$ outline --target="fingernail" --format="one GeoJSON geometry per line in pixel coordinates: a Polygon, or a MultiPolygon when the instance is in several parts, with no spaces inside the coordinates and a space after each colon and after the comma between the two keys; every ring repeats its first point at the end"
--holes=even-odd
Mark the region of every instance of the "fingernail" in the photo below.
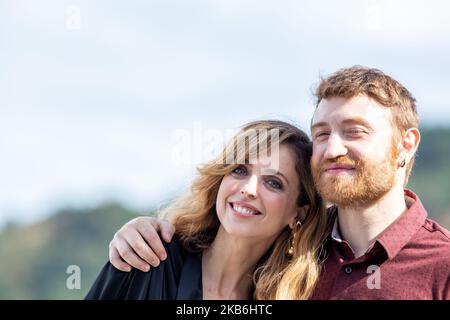
{"type": "Polygon", "coordinates": [[[143,268],[145,272],[148,272],[150,270],[150,266],[146,265],[147,266],[143,266],[145,267],[143,268]]]}
{"type": "Polygon", "coordinates": [[[164,253],[160,255],[161,260],[165,260],[167,257],[165,253],[164,253]]]}

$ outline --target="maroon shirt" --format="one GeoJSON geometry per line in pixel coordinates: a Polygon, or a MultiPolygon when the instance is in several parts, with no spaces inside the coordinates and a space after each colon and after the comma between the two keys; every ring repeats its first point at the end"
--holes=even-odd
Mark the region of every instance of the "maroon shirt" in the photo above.
{"type": "Polygon", "coordinates": [[[417,196],[409,190],[405,190],[405,195],[414,201],[407,211],[403,214],[382,233],[362,257],[356,258],[352,249],[346,241],[339,239],[339,233],[335,223],[337,216],[337,208],[333,207],[329,209],[330,219],[330,225],[325,244],[327,255],[319,282],[312,299],[405,299],[409,300],[422,299],[450,299],[450,232],[431,220],[426,218],[427,213],[417,196]]]}

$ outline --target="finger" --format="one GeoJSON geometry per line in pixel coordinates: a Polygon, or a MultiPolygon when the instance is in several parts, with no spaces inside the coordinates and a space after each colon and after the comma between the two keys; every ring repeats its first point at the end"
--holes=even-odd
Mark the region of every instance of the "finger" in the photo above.
{"type": "Polygon", "coordinates": [[[160,227],[161,233],[162,238],[168,243],[170,243],[175,232],[175,228],[174,227],[171,223],[166,220],[159,220],[160,227]]]}
{"type": "Polygon", "coordinates": [[[152,250],[148,244],[141,235],[139,230],[135,232],[134,228],[122,233],[122,237],[124,237],[128,244],[134,252],[136,254],[142,259],[154,267],[156,267],[160,264],[160,260],[156,254],[152,250]]]}
{"type": "Polygon", "coordinates": [[[150,223],[143,223],[137,227],[139,232],[151,248],[156,255],[162,260],[166,259],[167,255],[165,249],[158,233],[157,232],[158,225],[156,222],[156,227],[153,223],[154,220],[150,220],[150,223]]]}
{"type": "Polygon", "coordinates": [[[123,241],[117,242],[116,247],[119,254],[124,261],[133,267],[140,270],[144,272],[146,272],[150,270],[150,265],[144,261],[135,254],[132,249],[124,239],[123,241]]]}
{"type": "Polygon", "coordinates": [[[110,246],[109,251],[109,260],[114,267],[119,270],[125,272],[130,272],[132,268],[131,267],[131,266],[122,260],[117,250],[114,246],[110,246]]]}

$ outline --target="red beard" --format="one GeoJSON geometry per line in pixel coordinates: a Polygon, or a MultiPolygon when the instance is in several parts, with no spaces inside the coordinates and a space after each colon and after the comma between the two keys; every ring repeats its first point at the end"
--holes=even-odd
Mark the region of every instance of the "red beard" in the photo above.
{"type": "Polygon", "coordinates": [[[366,206],[371,204],[382,198],[386,193],[392,189],[395,183],[395,175],[398,152],[393,142],[385,160],[377,161],[373,161],[369,159],[352,159],[346,156],[341,156],[332,160],[323,160],[318,166],[312,165],[312,171],[317,190],[321,195],[323,199],[341,207],[360,206],[366,206]],[[325,173],[325,168],[333,163],[338,164],[349,165],[355,168],[352,173],[343,173],[331,176],[325,173]]]}

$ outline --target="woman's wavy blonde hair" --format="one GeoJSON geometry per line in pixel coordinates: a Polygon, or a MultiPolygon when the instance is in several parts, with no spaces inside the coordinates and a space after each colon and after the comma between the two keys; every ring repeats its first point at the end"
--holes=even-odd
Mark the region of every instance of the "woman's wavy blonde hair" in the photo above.
{"type": "Polygon", "coordinates": [[[216,213],[216,200],[219,188],[223,177],[229,174],[244,161],[248,163],[252,155],[257,154],[263,145],[270,151],[272,138],[266,133],[276,130],[278,134],[278,143],[289,147],[294,154],[296,159],[295,167],[299,177],[300,185],[297,201],[298,206],[309,206],[306,215],[295,239],[293,256],[286,255],[291,237],[291,230],[288,225],[282,230],[272,246],[260,261],[253,275],[254,281],[254,299],[308,299],[314,290],[321,270],[321,263],[322,243],[326,228],[327,222],[326,212],[321,199],[315,190],[310,168],[310,160],[312,149],[311,143],[307,135],[296,127],[286,122],[274,120],[253,121],[243,126],[239,133],[235,135],[217,158],[198,168],[198,174],[192,184],[190,192],[177,200],[161,212],[162,216],[170,219],[176,230],[176,234],[184,248],[191,252],[201,252],[210,246],[216,236],[220,223],[216,213]],[[232,154],[235,163],[230,163],[229,158],[232,154]]]}

